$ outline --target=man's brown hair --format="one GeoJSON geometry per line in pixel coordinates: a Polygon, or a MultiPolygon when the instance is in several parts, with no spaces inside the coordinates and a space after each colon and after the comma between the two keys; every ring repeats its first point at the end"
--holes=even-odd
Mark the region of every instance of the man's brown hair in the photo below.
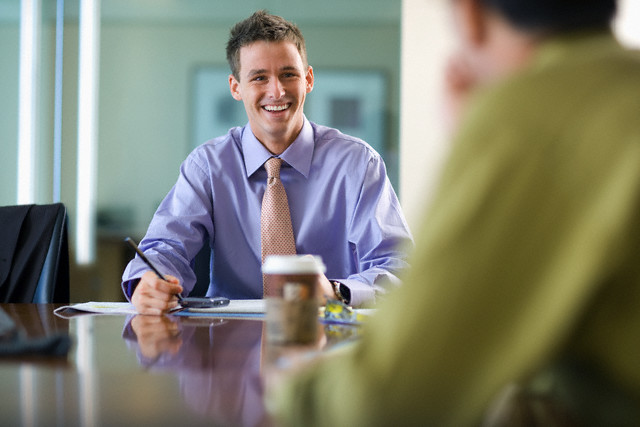
{"type": "Polygon", "coordinates": [[[231,29],[229,39],[226,48],[227,60],[230,66],[232,74],[240,82],[240,49],[245,46],[257,41],[265,41],[272,42],[289,41],[295,44],[302,59],[303,64],[306,70],[308,65],[307,56],[304,38],[298,27],[294,24],[277,15],[273,15],[264,10],[261,10],[256,12],[248,18],[238,23],[231,29]]]}

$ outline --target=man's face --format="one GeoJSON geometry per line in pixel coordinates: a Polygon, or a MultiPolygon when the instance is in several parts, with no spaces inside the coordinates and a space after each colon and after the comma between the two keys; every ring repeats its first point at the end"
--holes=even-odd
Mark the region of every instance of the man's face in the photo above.
{"type": "Polygon", "coordinates": [[[240,49],[240,59],[239,82],[233,75],[229,76],[230,89],[235,100],[242,100],[254,135],[274,154],[279,154],[290,145],[300,132],[303,124],[303,106],[306,96],[313,88],[313,71],[310,66],[305,69],[300,55],[294,43],[290,42],[275,42],[257,41],[240,49]]]}

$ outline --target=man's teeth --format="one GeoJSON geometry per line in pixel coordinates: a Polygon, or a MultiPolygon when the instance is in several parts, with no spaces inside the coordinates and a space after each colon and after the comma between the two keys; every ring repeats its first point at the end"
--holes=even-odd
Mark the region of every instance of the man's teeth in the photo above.
{"type": "Polygon", "coordinates": [[[265,109],[268,111],[282,111],[288,108],[290,106],[287,104],[283,105],[268,105],[264,106],[264,110],[265,109]]]}

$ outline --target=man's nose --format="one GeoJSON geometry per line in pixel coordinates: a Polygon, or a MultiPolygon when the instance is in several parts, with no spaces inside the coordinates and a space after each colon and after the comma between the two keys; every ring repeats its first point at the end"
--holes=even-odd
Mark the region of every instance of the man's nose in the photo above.
{"type": "Polygon", "coordinates": [[[280,81],[279,79],[275,78],[269,82],[269,95],[274,99],[280,99],[285,94],[284,87],[280,81]]]}

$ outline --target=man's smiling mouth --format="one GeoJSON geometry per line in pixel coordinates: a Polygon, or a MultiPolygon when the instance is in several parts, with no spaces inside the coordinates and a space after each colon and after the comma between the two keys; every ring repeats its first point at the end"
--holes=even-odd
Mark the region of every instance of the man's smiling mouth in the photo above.
{"type": "Polygon", "coordinates": [[[267,111],[272,112],[276,112],[283,111],[289,108],[292,105],[289,103],[281,105],[266,105],[261,108],[265,109],[267,111]]]}

